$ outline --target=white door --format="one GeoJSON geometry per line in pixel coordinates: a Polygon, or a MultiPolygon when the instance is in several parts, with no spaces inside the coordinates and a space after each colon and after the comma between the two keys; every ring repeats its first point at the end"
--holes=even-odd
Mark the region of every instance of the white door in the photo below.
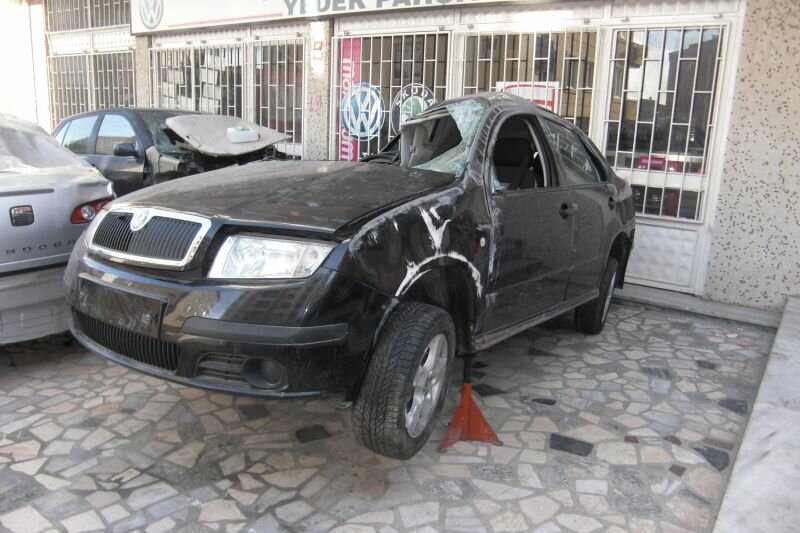
{"type": "Polygon", "coordinates": [[[699,25],[632,27],[609,30],[610,41],[603,51],[608,55],[602,61],[608,72],[608,95],[604,109],[602,147],[609,162],[632,185],[637,216],[637,231],[634,251],[628,267],[627,281],[686,292],[696,292],[708,234],[708,198],[716,163],[722,155],[715,153],[721,72],[727,34],[726,24],[699,25]]]}

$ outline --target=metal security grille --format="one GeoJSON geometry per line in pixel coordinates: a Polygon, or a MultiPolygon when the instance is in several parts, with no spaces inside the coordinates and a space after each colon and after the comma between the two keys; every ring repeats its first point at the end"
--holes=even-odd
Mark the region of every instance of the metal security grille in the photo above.
{"type": "Polygon", "coordinates": [[[526,33],[491,32],[469,33],[464,35],[462,86],[464,95],[485,91],[500,91],[515,94],[545,107],[572,121],[587,133],[589,128],[595,64],[597,36],[595,31],[567,31],[560,32],[526,33]]]}
{"type": "Polygon", "coordinates": [[[243,83],[244,51],[242,46],[215,46],[217,47],[197,48],[158,49],[151,50],[151,78],[154,104],[159,107],[201,111],[217,114],[243,117],[243,83]]]}
{"type": "Polygon", "coordinates": [[[287,142],[278,144],[277,148],[288,155],[298,157],[302,154],[304,83],[304,40],[298,39],[255,44],[253,48],[254,74],[254,121],[261,125],[287,134],[290,138],[287,142]]]}
{"type": "Polygon", "coordinates": [[[615,30],[611,52],[610,100],[606,122],[605,153],[608,161],[633,184],[636,212],[648,215],[696,220],[703,219],[702,207],[708,180],[709,151],[715,124],[715,104],[724,40],[724,28],[720,26],[664,27],[615,30]]]}
{"type": "Polygon", "coordinates": [[[130,24],[130,0],[46,0],[46,14],[47,28],[49,32],[71,31],[76,30],[130,24]]]}
{"type": "Polygon", "coordinates": [[[135,94],[135,80],[132,51],[123,52],[95,53],[79,55],[50,56],[48,60],[49,78],[49,89],[51,101],[51,114],[54,126],[61,120],[74,114],[96,109],[120,106],[127,107],[136,105],[135,94]]]}
{"type": "Polygon", "coordinates": [[[396,134],[401,123],[434,103],[445,99],[447,91],[449,32],[341,37],[334,39],[335,53],[332,89],[332,135],[335,146],[335,158],[341,160],[356,160],[368,154],[375,153],[396,134]]]}
{"type": "Polygon", "coordinates": [[[291,140],[277,145],[278,149],[294,157],[302,157],[302,136],[305,64],[303,39],[284,39],[205,47],[151,48],[150,79],[154,105],[159,107],[197,111],[241,117],[287,134],[291,140]]]}

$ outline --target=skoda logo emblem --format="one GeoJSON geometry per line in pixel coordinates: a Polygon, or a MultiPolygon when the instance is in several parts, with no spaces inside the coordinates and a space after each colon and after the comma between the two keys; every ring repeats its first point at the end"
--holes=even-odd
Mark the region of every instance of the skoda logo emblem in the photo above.
{"type": "Polygon", "coordinates": [[[140,230],[146,225],[150,218],[150,212],[146,209],[138,210],[134,212],[129,225],[130,229],[135,232],[140,230]]]}
{"type": "Polygon", "coordinates": [[[420,113],[435,103],[436,99],[434,92],[429,88],[419,83],[412,83],[402,87],[392,101],[391,118],[392,133],[395,134],[399,133],[400,127],[406,120],[420,113]]]}
{"type": "Polygon", "coordinates": [[[163,14],[163,0],[140,0],[139,11],[141,21],[148,29],[155,29],[161,22],[163,14]]]}
{"type": "Polygon", "coordinates": [[[343,97],[341,104],[341,122],[342,128],[351,138],[359,140],[366,140],[378,135],[385,119],[384,114],[385,110],[379,87],[367,83],[359,83],[350,87],[343,97]]]}

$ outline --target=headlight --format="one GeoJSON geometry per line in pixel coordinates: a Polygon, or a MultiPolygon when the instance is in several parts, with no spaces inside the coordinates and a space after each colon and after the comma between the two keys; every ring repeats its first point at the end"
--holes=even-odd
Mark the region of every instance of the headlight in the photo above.
{"type": "Polygon", "coordinates": [[[309,276],[317,269],[335,246],[335,244],[275,238],[269,238],[237,235],[228,237],[217,254],[209,274],[209,278],[226,278],[230,279],[253,278],[267,279],[286,278],[301,278],[309,276]]]}

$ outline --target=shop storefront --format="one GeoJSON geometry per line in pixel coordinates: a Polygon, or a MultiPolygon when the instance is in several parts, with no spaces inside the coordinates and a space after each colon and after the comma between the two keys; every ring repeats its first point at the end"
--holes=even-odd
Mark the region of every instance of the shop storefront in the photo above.
{"type": "Polygon", "coordinates": [[[699,294],[706,278],[712,215],[721,176],[722,158],[732,97],[731,91],[744,13],[744,4],[738,0],[659,2],[629,0],[585,2],[408,2],[376,0],[242,0],[233,15],[211,0],[189,1],[131,0],[131,32],[149,37],[149,73],[149,81],[151,105],[241,116],[286,133],[289,138],[280,148],[295,157],[354,160],[376,151],[391,139],[405,119],[444,99],[485,91],[504,91],[527,98],[576,123],[594,139],[616,171],[633,185],[639,217],[637,244],[628,272],[629,282],[699,294]]]}

